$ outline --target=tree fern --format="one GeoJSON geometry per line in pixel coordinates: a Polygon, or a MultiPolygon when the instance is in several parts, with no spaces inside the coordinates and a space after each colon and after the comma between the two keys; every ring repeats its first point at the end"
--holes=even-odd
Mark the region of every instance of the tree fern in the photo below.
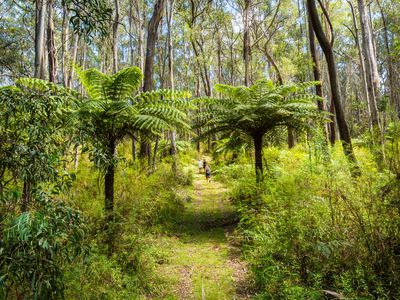
{"type": "MultiPolygon", "coordinates": [[[[116,165],[115,149],[121,139],[138,131],[149,136],[159,135],[165,129],[188,128],[187,117],[183,110],[191,106],[188,101],[189,93],[182,91],[161,90],[142,93],[137,93],[142,79],[142,73],[138,67],[129,67],[109,76],[95,69],[84,70],[78,69],[77,72],[80,80],[87,92],[88,98],[78,103],[78,108],[74,114],[75,124],[93,147],[90,156],[96,166],[101,167],[105,175],[105,205],[107,217],[107,223],[111,222],[113,217],[114,195],[114,169],[116,165]]],[[[112,252],[112,232],[109,232],[109,248],[112,252]]]]}
{"type": "Polygon", "coordinates": [[[257,180],[261,180],[263,171],[261,147],[265,134],[274,132],[277,127],[282,127],[289,126],[293,128],[303,128],[308,127],[308,120],[322,117],[315,103],[322,99],[305,91],[319,82],[308,82],[276,86],[271,81],[262,79],[258,81],[252,86],[248,87],[242,86],[236,87],[223,84],[219,84],[215,86],[215,90],[223,95],[221,99],[206,98],[197,99],[196,103],[204,108],[201,114],[202,126],[206,129],[201,136],[204,137],[220,132],[231,138],[236,138],[244,134],[252,139],[255,147],[256,165],[257,180]]]}

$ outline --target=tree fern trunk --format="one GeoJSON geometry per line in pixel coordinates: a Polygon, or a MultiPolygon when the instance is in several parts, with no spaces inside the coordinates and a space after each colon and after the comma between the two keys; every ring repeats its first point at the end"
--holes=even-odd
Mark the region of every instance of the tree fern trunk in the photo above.
{"type": "Polygon", "coordinates": [[[288,148],[291,149],[295,146],[295,139],[294,132],[292,128],[288,127],[288,148]]]}
{"type": "MultiPolygon", "coordinates": [[[[114,187],[115,175],[114,164],[112,163],[106,168],[105,179],[104,189],[105,195],[105,215],[106,229],[108,249],[108,254],[111,255],[113,251],[113,241],[114,243],[112,228],[113,228],[112,224],[114,221],[114,187]]],[[[116,146],[115,140],[111,140],[109,144],[110,155],[112,156],[109,158],[113,160],[116,146]]]]}
{"type": "Polygon", "coordinates": [[[136,143],[136,133],[132,134],[132,160],[135,161],[137,157],[137,153],[136,148],[137,148],[136,143]]]}
{"type": "Polygon", "coordinates": [[[159,137],[157,137],[156,141],[155,141],[153,157],[152,168],[152,172],[155,172],[156,169],[157,155],[159,143],[159,137]]]}
{"type": "Polygon", "coordinates": [[[253,136],[253,137],[255,152],[255,166],[256,178],[257,182],[262,182],[263,180],[263,170],[262,151],[262,143],[263,135],[259,134],[257,134],[253,136]]]}

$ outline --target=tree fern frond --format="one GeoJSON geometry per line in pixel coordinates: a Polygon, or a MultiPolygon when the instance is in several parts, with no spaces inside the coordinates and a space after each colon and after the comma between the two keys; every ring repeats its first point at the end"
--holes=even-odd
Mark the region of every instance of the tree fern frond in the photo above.
{"type": "Polygon", "coordinates": [[[108,76],[96,69],[92,68],[86,70],[82,70],[79,68],[75,68],[80,81],[84,87],[89,97],[96,100],[105,99],[106,97],[105,91],[105,87],[111,80],[108,76]]]}
{"type": "Polygon", "coordinates": [[[136,115],[135,118],[134,127],[139,129],[140,130],[147,130],[153,133],[157,133],[159,131],[163,129],[172,129],[171,125],[167,122],[157,117],[149,115],[136,115]]]}
{"type": "Polygon", "coordinates": [[[137,67],[134,66],[123,69],[109,77],[109,80],[104,87],[105,94],[105,98],[115,101],[119,101],[128,97],[137,90],[141,83],[142,79],[142,74],[141,70],[137,67]]]}
{"type": "Polygon", "coordinates": [[[186,118],[186,114],[184,113],[180,110],[176,108],[168,106],[160,105],[149,105],[139,110],[141,114],[146,114],[159,117],[159,118],[170,119],[170,120],[179,119],[183,120],[186,118]]]}
{"type": "Polygon", "coordinates": [[[76,91],[68,89],[54,83],[44,80],[36,78],[20,78],[16,80],[16,84],[19,88],[35,92],[39,94],[46,94],[44,93],[52,94],[56,96],[67,97],[65,96],[79,97],[79,95],[76,91]]]}
{"type": "Polygon", "coordinates": [[[107,112],[111,115],[118,115],[123,113],[126,114],[133,114],[136,112],[134,108],[128,103],[125,101],[111,101],[111,102],[108,106],[107,112]]]}
{"type": "Polygon", "coordinates": [[[194,101],[199,104],[200,110],[198,116],[201,120],[197,121],[197,125],[202,124],[209,127],[205,132],[216,132],[222,130],[226,133],[232,133],[236,131],[245,132],[249,135],[257,134],[262,135],[272,130],[277,126],[287,126],[293,123],[302,123],[311,118],[316,118],[319,112],[316,106],[316,101],[322,100],[319,97],[306,92],[305,90],[319,83],[315,82],[296,83],[278,86],[274,86],[270,80],[263,79],[258,81],[251,87],[234,87],[222,84],[215,86],[215,90],[221,93],[224,99],[202,98],[194,101]]]}

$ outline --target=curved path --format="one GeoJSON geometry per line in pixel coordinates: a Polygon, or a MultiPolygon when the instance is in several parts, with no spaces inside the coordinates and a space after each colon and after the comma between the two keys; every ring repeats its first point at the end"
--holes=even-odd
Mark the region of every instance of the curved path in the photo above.
{"type": "Polygon", "coordinates": [[[241,286],[246,277],[246,268],[234,254],[235,250],[227,241],[229,234],[233,228],[236,217],[233,209],[226,198],[226,189],[217,181],[206,182],[204,174],[196,174],[192,191],[191,200],[186,205],[185,213],[179,218],[177,231],[170,236],[171,242],[168,251],[168,261],[159,267],[159,274],[170,288],[165,293],[162,299],[249,299],[245,294],[238,294],[241,286]]]}

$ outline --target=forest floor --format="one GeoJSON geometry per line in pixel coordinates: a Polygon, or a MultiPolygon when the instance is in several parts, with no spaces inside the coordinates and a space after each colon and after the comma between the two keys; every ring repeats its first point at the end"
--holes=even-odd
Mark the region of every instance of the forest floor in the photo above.
{"type": "Polygon", "coordinates": [[[185,212],[179,218],[177,230],[168,237],[168,241],[161,242],[164,246],[160,245],[167,254],[168,260],[159,266],[158,273],[162,280],[167,286],[162,299],[249,299],[247,284],[247,269],[244,263],[238,258],[238,250],[228,241],[237,219],[233,208],[226,197],[226,188],[220,183],[214,180],[207,182],[204,174],[199,174],[197,169],[191,193],[191,200],[187,202],[185,212]]]}

